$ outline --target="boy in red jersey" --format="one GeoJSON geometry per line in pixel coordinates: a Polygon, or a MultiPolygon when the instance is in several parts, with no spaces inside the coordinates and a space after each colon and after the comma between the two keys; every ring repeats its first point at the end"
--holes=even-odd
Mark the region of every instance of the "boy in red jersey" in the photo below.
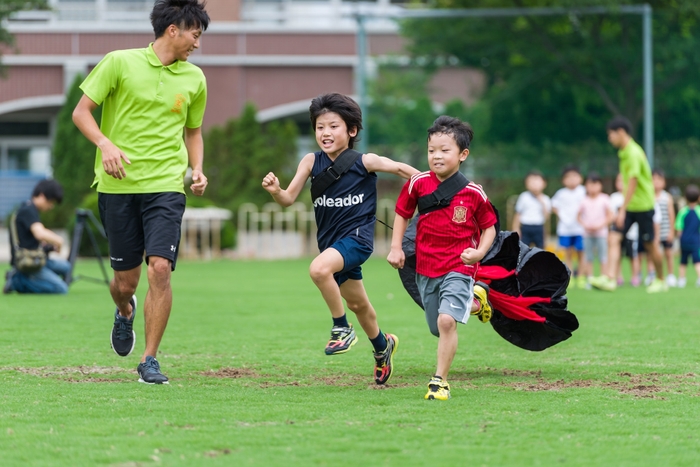
{"type": "Polygon", "coordinates": [[[491,307],[488,301],[488,286],[474,281],[479,262],[489,250],[496,236],[497,216],[481,186],[465,180],[463,188],[447,202],[429,211],[421,209],[419,198],[432,195],[444,181],[458,176],[460,164],[467,158],[473,134],[471,127],[455,118],[441,115],[428,130],[428,160],[430,171],[413,175],[403,188],[396,203],[391,250],[387,260],[395,268],[403,268],[405,255],[402,249],[402,239],[417,206],[421,213],[418,219],[416,239],[416,280],[431,333],[439,338],[437,353],[437,369],[430,381],[425,399],[447,400],[451,397],[447,376],[457,349],[457,323],[466,323],[470,314],[476,314],[483,323],[490,319],[491,307]]]}

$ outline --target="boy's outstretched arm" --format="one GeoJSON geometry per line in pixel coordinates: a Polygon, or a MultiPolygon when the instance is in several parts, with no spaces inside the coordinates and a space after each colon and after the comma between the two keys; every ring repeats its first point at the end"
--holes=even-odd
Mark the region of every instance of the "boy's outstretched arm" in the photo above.
{"type": "Polygon", "coordinates": [[[467,265],[471,265],[481,261],[491,247],[496,237],[496,231],[495,226],[492,226],[482,231],[479,245],[476,249],[470,248],[465,249],[460,256],[461,260],[467,265]]]}
{"type": "Polygon", "coordinates": [[[405,260],[405,254],[402,249],[403,237],[408,226],[409,220],[397,214],[396,213],[393,225],[393,231],[391,245],[391,249],[387,259],[390,265],[396,269],[403,268],[405,260]]]}
{"type": "Polygon", "coordinates": [[[296,174],[286,190],[282,189],[278,179],[273,172],[269,172],[264,178],[262,182],[262,187],[271,194],[274,200],[283,207],[287,207],[293,204],[303,188],[307,180],[310,176],[314,161],[314,154],[309,152],[300,162],[296,174]]]}
{"type": "Polygon", "coordinates": [[[371,153],[365,153],[362,161],[366,169],[370,172],[382,172],[395,174],[405,179],[409,179],[413,175],[420,172],[410,165],[371,153]]]}

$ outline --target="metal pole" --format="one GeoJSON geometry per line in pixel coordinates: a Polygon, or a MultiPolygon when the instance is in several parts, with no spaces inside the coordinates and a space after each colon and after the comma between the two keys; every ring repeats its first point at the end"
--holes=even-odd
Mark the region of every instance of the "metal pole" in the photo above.
{"type": "Polygon", "coordinates": [[[367,53],[366,48],[366,33],[365,24],[367,17],[358,13],[355,17],[357,24],[356,42],[357,56],[357,63],[355,71],[355,91],[361,110],[364,123],[361,138],[357,145],[357,150],[362,153],[366,153],[368,146],[369,130],[368,119],[368,109],[366,91],[366,57],[367,53]]]}
{"type": "Polygon", "coordinates": [[[643,14],[643,66],[644,100],[644,147],[650,166],[654,169],[654,133],[653,110],[653,81],[652,38],[652,9],[649,4],[645,4],[643,14]]]}

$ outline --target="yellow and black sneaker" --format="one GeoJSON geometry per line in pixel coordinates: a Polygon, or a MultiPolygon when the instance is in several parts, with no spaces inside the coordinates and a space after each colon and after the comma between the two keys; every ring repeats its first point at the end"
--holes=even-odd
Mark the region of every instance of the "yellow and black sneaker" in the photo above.
{"type": "Polygon", "coordinates": [[[387,348],[382,352],[374,353],[375,362],[374,375],[375,382],[379,385],[387,383],[391,377],[393,370],[393,357],[398,347],[399,341],[398,336],[391,334],[386,334],[387,348]]]}
{"type": "Polygon", "coordinates": [[[334,326],[331,331],[331,337],[325,349],[325,355],[331,355],[345,353],[356,343],[358,339],[351,323],[348,327],[338,326],[334,326]]]}
{"type": "Polygon", "coordinates": [[[448,383],[440,377],[434,376],[428,384],[428,391],[424,398],[427,400],[448,400],[450,397],[450,388],[448,383]]]}
{"type": "Polygon", "coordinates": [[[476,315],[482,323],[486,323],[490,321],[493,313],[492,305],[488,300],[490,289],[488,285],[482,282],[477,282],[474,286],[474,296],[480,305],[479,309],[471,312],[472,315],[476,315]]]}

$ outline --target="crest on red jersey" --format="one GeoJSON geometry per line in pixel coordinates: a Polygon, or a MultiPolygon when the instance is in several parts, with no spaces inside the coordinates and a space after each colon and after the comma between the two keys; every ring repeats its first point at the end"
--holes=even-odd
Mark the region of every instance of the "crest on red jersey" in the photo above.
{"type": "Polygon", "coordinates": [[[467,208],[463,206],[455,206],[452,221],[458,223],[462,223],[466,222],[467,216],[467,208]]]}

